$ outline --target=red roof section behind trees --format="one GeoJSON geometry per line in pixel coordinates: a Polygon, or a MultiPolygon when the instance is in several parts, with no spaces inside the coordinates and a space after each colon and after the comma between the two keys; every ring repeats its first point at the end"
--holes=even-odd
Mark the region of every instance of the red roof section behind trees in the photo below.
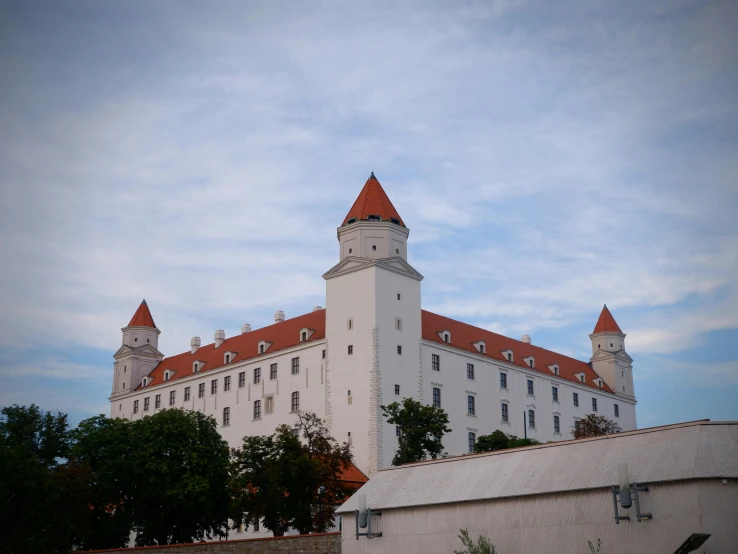
{"type": "Polygon", "coordinates": [[[395,208],[379,182],[372,172],[355,202],[349,211],[344,220],[342,225],[345,225],[349,219],[355,218],[358,220],[367,220],[370,215],[381,217],[382,221],[389,221],[393,218],[397,219],[404,228],[404,222],[395,208]]]}
{"type": "Polygon", "coordinates": [[[146,300],[144,299],[133,316],[128,326],[140,326],[147,327],[156,328],[154,321],[147,304],[146,300]]]}
{"type": "Polygon", "coordinates": [[[469,351],[484,356],[516,365],[548,375],[554,375],[548,366],[559,365],[559,377],[600,390],[613,392],[604,382],[601,390],[594,381],[600,377],[588,363],[527,343],[506,337],[493,332],[426,311],[422,309],[422,339],[469,351]],[[485,341],[485,354],[480,354],[473,344],[479,341],[485,341]],[[444,343],[437,332],[449,331],[451,335],[449,343],[444,343]],[[508,361],[501,353],[507,350],[513,350],[513,362],[508,361]],[[528,366],[522,359],[530,356],[534,357],[535,367],[528,366]],[[583,373],[586,381],[583,383],[576,377],[576,373],[583,373]]]}
{"type": "Polygon", "coordinates": [[[593,334],[604,332],[611,332],[622,333],[622,332],[606,305],[604,305],[601,313],[593,332],[593,334]]]}

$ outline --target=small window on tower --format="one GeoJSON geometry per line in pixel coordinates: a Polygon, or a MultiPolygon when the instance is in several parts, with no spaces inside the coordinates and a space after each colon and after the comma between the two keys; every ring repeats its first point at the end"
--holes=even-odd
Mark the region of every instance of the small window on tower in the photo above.
{"type": "Polygon", "coordinates": [[[347,224],[351,224],[356,222],[358,220],[355,217],[354,218],[350,218],[347,222],[347,224]]]}
{"type": "Polygon", "coordinates": [[[375,215],[368,215],[367,218],[368,221],[381,221],[381,216],[375,215]]]}
{"type": "Polygon", "coordinates": [[[401,294],[399,293],[397,293],[397,299],[398,301],[401,300],[401,294]]]}
{"type": "Polygon", "coordinates": [[[372,248],[373,251],[376,251],[376,245],[373,245],[372,248]]]}
{"type": "Polygon", "coordinates": [[[399,225],[400,223],[398,219],[393,217],[389,219],[391,220],[390,221],[395,224],[399,225]]]}

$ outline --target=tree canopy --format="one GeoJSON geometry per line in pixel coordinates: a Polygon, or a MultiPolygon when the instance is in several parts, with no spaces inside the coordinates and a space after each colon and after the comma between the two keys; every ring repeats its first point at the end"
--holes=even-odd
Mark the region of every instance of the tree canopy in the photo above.
{"type": "Polygon", "coordinates": [[[326,531],[332,524],[336,507],[353,489],[340,476],[353,463],[349,444],[339,445],[328,433],[322,420],[312,413],[298,412],[295,426],[280,425],[271,436],[245,436],[241,448],[233,450],[232,485],[233,495],[232,518],[236,524],[251,524],[261,519],[266,527],[277,536],[282,536],[290,528],[296,528],[301,534],[326,531]]]}
{"type": "Polygon", "coordinates": [[[395,466],[424,460],[428,458],[436,459],[443,451],[442,437],[452,430],[447,426],[449,419],[447,413],[441,408],[423,404],[411,398],[405,398],[402,403],[395,402],[386,406],[381,406],[382,412],[388,423],[399,426],[398,449],[391,463],[395,466]]]}
{"type": "Polygon", "coordinates": [[[520,438],[513,435],[507,434],[500,430],[497,430],[488,435],[482,435],[477,438],[475,445],[475,452],[483,452],[500,450],[525,446],[540,444],[538,440],[527,438],[520,438]]]}
{"type": "Polygon", "coordinates": [[[620,432],[621,428],[617,423],[601,415],[592,414],[588,414],[585,418],[575,421],[571,431],[572,435],[575,439],[600,436],[620,432]]]}

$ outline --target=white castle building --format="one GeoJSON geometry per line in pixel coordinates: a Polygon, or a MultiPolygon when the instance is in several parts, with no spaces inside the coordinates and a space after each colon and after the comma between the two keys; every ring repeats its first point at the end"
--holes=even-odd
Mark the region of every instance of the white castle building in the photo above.
{"type": "Polygon", "coordinates": [[[296,410],[313,411],[323,418],[335,439],[351,442],[357,467],[368,476],[390,465],[397,445],[396,427],[385,422],[379,407],[408,397],[444,408],[449,413],[451,432],[442,439],[448,455],[470,452],[477,436],[498,430],[547,442],[568,439],[575,421],[593,412],[615,420],[624,431],[637,428],[631,359],[625,351],[625,336],[605,306],[591,335],[592,357],[584,362],[534,345],[526,334],[519,341],[421,309],[421,274],[409,264],[407,244],[409,231],[373,173],[337,231],[340,257],[338,263],[323,275],[326,282],[326,307],[287,320],[279,310],[272,325],[254,330],[246,323],[240,335],[227,338],[222,330],[215,331],[214,342],[202,347],[200,337],[192,337],[190,350],[167,358],[158,349],[159,331],[144,300],[123,332],[122,345],[115,355],[110,416],[137,419],[169,407],[199,410],[216,418],[223,436],[231,446],[238,446],[245,435],[271,434],[280,423],[294,424],[296,410]]]}

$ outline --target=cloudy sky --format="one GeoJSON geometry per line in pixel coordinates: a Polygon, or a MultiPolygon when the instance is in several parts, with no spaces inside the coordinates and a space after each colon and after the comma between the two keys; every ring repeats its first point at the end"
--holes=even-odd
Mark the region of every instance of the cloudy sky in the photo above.
{"type": "Polygon", "coordinates": [[[703,418],[738,420],[738,42],[734,33],[738,4],[730,1],[591,1],[185,2],[3,1],[0,11],[0,405],[35,403],[70,413],[74,421],[108,409],[113,354],[120,344],[120,331],[145,295],[161,332],[160,349],[167,355],[187,350],[193,334],[208,339],[220,327],[233,336],[246,321],[256,328],[269,324],[277,308],[293,317],[325,303],[322,274],[339,259],[335,231],[373,169],[410,229],[409,259],[423,275],[423,307],[515,337],[529,332],[535,344],[588,360],[590,333],[605,302],[628,337],[625,343],[634,360],[640,427],[703,418]]]}

